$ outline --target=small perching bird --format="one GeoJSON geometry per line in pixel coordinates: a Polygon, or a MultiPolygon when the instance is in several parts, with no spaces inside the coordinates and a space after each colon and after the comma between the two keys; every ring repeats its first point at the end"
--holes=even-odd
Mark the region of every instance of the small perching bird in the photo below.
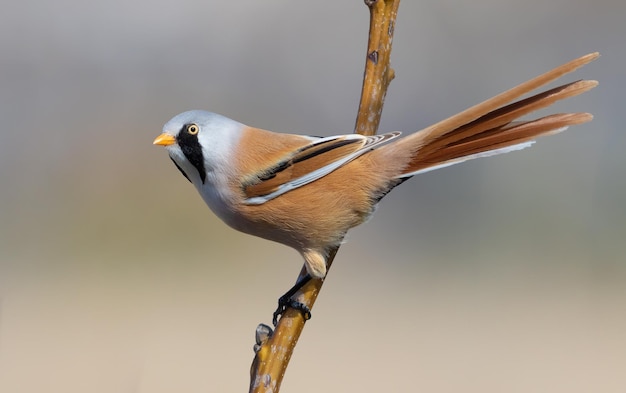
{"type": "Polygon", "coordinates": [[[218,114],[197,110],[182,113],[168,121],[154,143],[165,147],[176,166],[196,188],[206,203],[225,223],[240,231],[284,244],[297,250],[303,257],[308,275],[282,298],[278,313],[283,311],[285,303],[296,306],[308,314],[308,309],[290,298],[309,278],[325,278],[329,251],[340,244],[348,230],[366,221],[373,212],[377,203],[393,188],[412,176],[472,159],[523,149],[531,145],[536,138],[561,132],[569,126],[590,121],[593,115],[586,113],[553,114],[534,120],[516,120],[529,113],[544,108],[559,100],[580,94],[597,86],[597,81],[582,80],[566,84],[513,103],[515,99],[574,70],[598,57],[599,53],[592,53],[565,64],[427,128],[402,138],[398,132],[372,136],[353,134],[324,137],[315,137],[277,133],[247,126],[218,114]]]}

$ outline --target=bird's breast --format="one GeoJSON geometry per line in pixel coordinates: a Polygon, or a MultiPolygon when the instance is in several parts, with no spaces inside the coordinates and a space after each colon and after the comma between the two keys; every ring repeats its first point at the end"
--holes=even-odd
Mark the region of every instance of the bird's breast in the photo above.
{"type": "Polygon", "coordinates": [[[207,206],[223,221],[230,226],[236,228],[237,215],[237,211],[235,207],[237,203],[237,197],[235,193],[230,190],[229,185],[226,180],[221,178],[212,172],[209,172],[204,183],[197,185],[197,189],[207,206]]]}

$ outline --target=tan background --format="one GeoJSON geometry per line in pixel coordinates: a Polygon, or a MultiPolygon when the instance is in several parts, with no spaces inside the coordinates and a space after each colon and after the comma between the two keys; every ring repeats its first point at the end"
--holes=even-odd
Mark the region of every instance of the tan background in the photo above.
{"type": "MultiPolygon", "coordinates": [[[[0,392],[38,392],[245,392],[256,324],[269,321],[278,295],[293,283],[302,262],[290,249],[234,232],[217,220],[153,140],[169,117],[190,108],[206,108],[259,127],[281,131],[328,135],[352,131],[360,88],[368,22],[367,10],[360,0],[303,2],[275,1],[34,1],[3,3],[0,26],[0,392]]],[[[404,1],[400,9],[392,61],[397,73],[388,95],[381,131],[414,131],[577,56],[599,49],[603,57],[565,80],[594,77],[602,82],[598,89],[557,107],[558,111],[592,111],[597,119],[521,152],[478,161],[423,175],[403,185],[384,200],[371,223],[352,232],[340,253],[296,351],[283,386],[285,392],[623,392],[626,387],[626,168],[624,117],[626,2],[614,0],[494,1],[404,1]]]]}

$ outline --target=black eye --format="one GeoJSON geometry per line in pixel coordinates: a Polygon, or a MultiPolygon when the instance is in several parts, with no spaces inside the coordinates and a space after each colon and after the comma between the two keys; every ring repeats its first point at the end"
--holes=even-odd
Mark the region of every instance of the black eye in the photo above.
{"type": "Polygon", "coordinates": [[[199,130],[199,127],[195,124],[191,124],[187,126],[187,133],[191,135],[195,135],[198,134],[199,130]]]}

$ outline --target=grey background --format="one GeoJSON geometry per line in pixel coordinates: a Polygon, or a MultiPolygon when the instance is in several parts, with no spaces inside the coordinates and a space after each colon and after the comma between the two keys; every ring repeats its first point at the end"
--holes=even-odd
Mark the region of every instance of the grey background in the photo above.
{"type": "MultiPolygon", "coordinates": [[[[118,1],[5,1],[0,23],[0,392],[239,392],[247,389],[255,325],[269,321],[277,298],[294,280],[302,262],[291,249],[234,232],[215,218],[153,140],[168,119],[183,110],[201,108],[221,113],[248,124],[276,131],[325,135],[352,132],[361,84],[369,15],[361,1],[324,2],[254,1],[118,1]]],[[[415,131],[580,55],[600,50],[602,58],[563,80],[598,79],[601,85],[588,94],[557,105],[555,111],[590,111],[596,120],[539,142],[530,150],[472,162],[423,175],[391,192],[368,224],[354,230],[341,250],[293,358],[282,391],[577,392],[622,392],[626,383],[626,257],[626,196],[624,112],[626,3],[614,0],[494,1],[403,1],[398,17],[392,60],[397,77],[390,87],[380,131],[415,131]]]]}

